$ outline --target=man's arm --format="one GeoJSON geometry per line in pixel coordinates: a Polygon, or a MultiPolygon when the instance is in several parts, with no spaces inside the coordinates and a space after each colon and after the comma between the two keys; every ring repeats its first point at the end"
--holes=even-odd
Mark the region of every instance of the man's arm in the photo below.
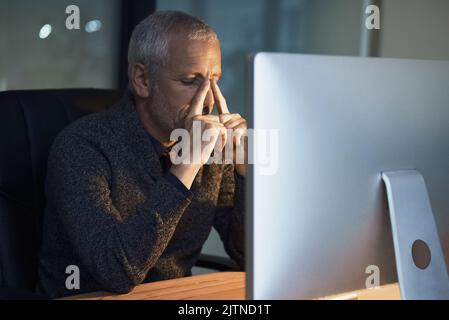
{"type": "Polygon", "coordinates": [[[157,181],[152,181],[146,192],[149,194],[141,195],[141,202],[124,220],[112,201],[110,192],[111,176],[108,162],[99,149],[84,138],[72,135],[63,139],[57,139],[50,155],[46,185],[48,203],[57,215],[77,255],[92,277],[106,290],[121,293],[129,292],[136,285],[143,281],[147,273],[154,265],[168,244],[184,211],[192,200],[166,179],[162,178],[157,181]]]}
{"type": "Polygon", "coordinates": [[[245,230],[244,226],[245,214],[245,179],[236,172],[232,164],[224,165],[224,169],[221,188],[217,206],[216,217],[213,225],[218,232],[223,243],[225,249],[228,254],[239,266],[243,271],[245,266],[244,246],[245,244],[245,230]]]}

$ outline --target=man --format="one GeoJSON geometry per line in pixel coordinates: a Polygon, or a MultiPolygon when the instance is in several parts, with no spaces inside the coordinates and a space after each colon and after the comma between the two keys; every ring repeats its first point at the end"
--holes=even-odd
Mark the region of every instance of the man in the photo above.
{"type": "Polygon", "coordinates": [[[246,129],[246,121],[239,114],[230,114],[217,82],[221,76],[221,55],[219,42],[214,30],[198,19],[179,12],[168,11],[151,14],[135,28],[129,46],[129,69],[130,93],[109,110],[84,117],[67,127],[56,139],[50,152],[46,185],[47,205],[44,222],[44,236],[39,265],[39,280],[38,291],[50,297],[58,297],[100,290],[124,293],[143,282],[189,276],[212,227],[216,228],[230,257],[243,269],[244,263],[244,188],[245,164],[205,164],[213,152],[223,150],[224,143],[232,143],[236,149],[242,146],[241,139],[246,129]],[[191,147],[179,149],[180,142],[171,138],[172,130],[185,128],[191,137],[196,124],[203,134],[209,130],[209,141],[200,141],[200,153],[194,151],[194,139],[191,147]],[[169,152],[172,160],[176,160],[178,150],[189,153],[191,161],[171,164],[169,152]],[[229,136],[230,129],[242,134],[236,137],[229,136]],[[212,115],[214,104],[218,107],[220,115],[212,115]],[[79,270],[79,283],[75,280],[79,270]]]}

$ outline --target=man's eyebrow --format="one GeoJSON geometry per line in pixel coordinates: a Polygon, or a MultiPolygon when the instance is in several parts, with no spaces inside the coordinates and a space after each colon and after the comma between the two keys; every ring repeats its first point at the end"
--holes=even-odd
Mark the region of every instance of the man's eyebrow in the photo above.
{"type": "MultiPolygon", "coordinates": [[[[198,73],[192,72],[184,72],[186,73],[181,73],[181,76],[193,76],[204,79],[204,75],[200,73],[196,72],[198,73]]],[[[215,73],[213,74],[212,75],[212,76],[217,78],[221,78],[222,74],[223,73],[215,73]]]]}

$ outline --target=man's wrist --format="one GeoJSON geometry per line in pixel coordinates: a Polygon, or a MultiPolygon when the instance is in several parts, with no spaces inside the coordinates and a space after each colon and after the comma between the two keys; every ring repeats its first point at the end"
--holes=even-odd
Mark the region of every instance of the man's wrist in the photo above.
{"type": "Polygon", "coordinates": [[[235,164],[234,167],[235,170],[237,174],[238,174],[242,177],[245,178],[246,176],[246,165],[244,164],[235,164]]]}

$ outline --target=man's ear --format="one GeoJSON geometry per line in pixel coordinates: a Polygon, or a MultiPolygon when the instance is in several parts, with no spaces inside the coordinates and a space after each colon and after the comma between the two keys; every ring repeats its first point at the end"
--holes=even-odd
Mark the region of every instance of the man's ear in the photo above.
{"type": "Polygon", "coordinates": [[[150,96],[151,90],[150,80],[148,76],[147,68],[143,64],[139,63],[135,63],[132,67],[131,76],[131,84],[133,88],[136,95],[141,98],[147,98],[150,96]]]}

